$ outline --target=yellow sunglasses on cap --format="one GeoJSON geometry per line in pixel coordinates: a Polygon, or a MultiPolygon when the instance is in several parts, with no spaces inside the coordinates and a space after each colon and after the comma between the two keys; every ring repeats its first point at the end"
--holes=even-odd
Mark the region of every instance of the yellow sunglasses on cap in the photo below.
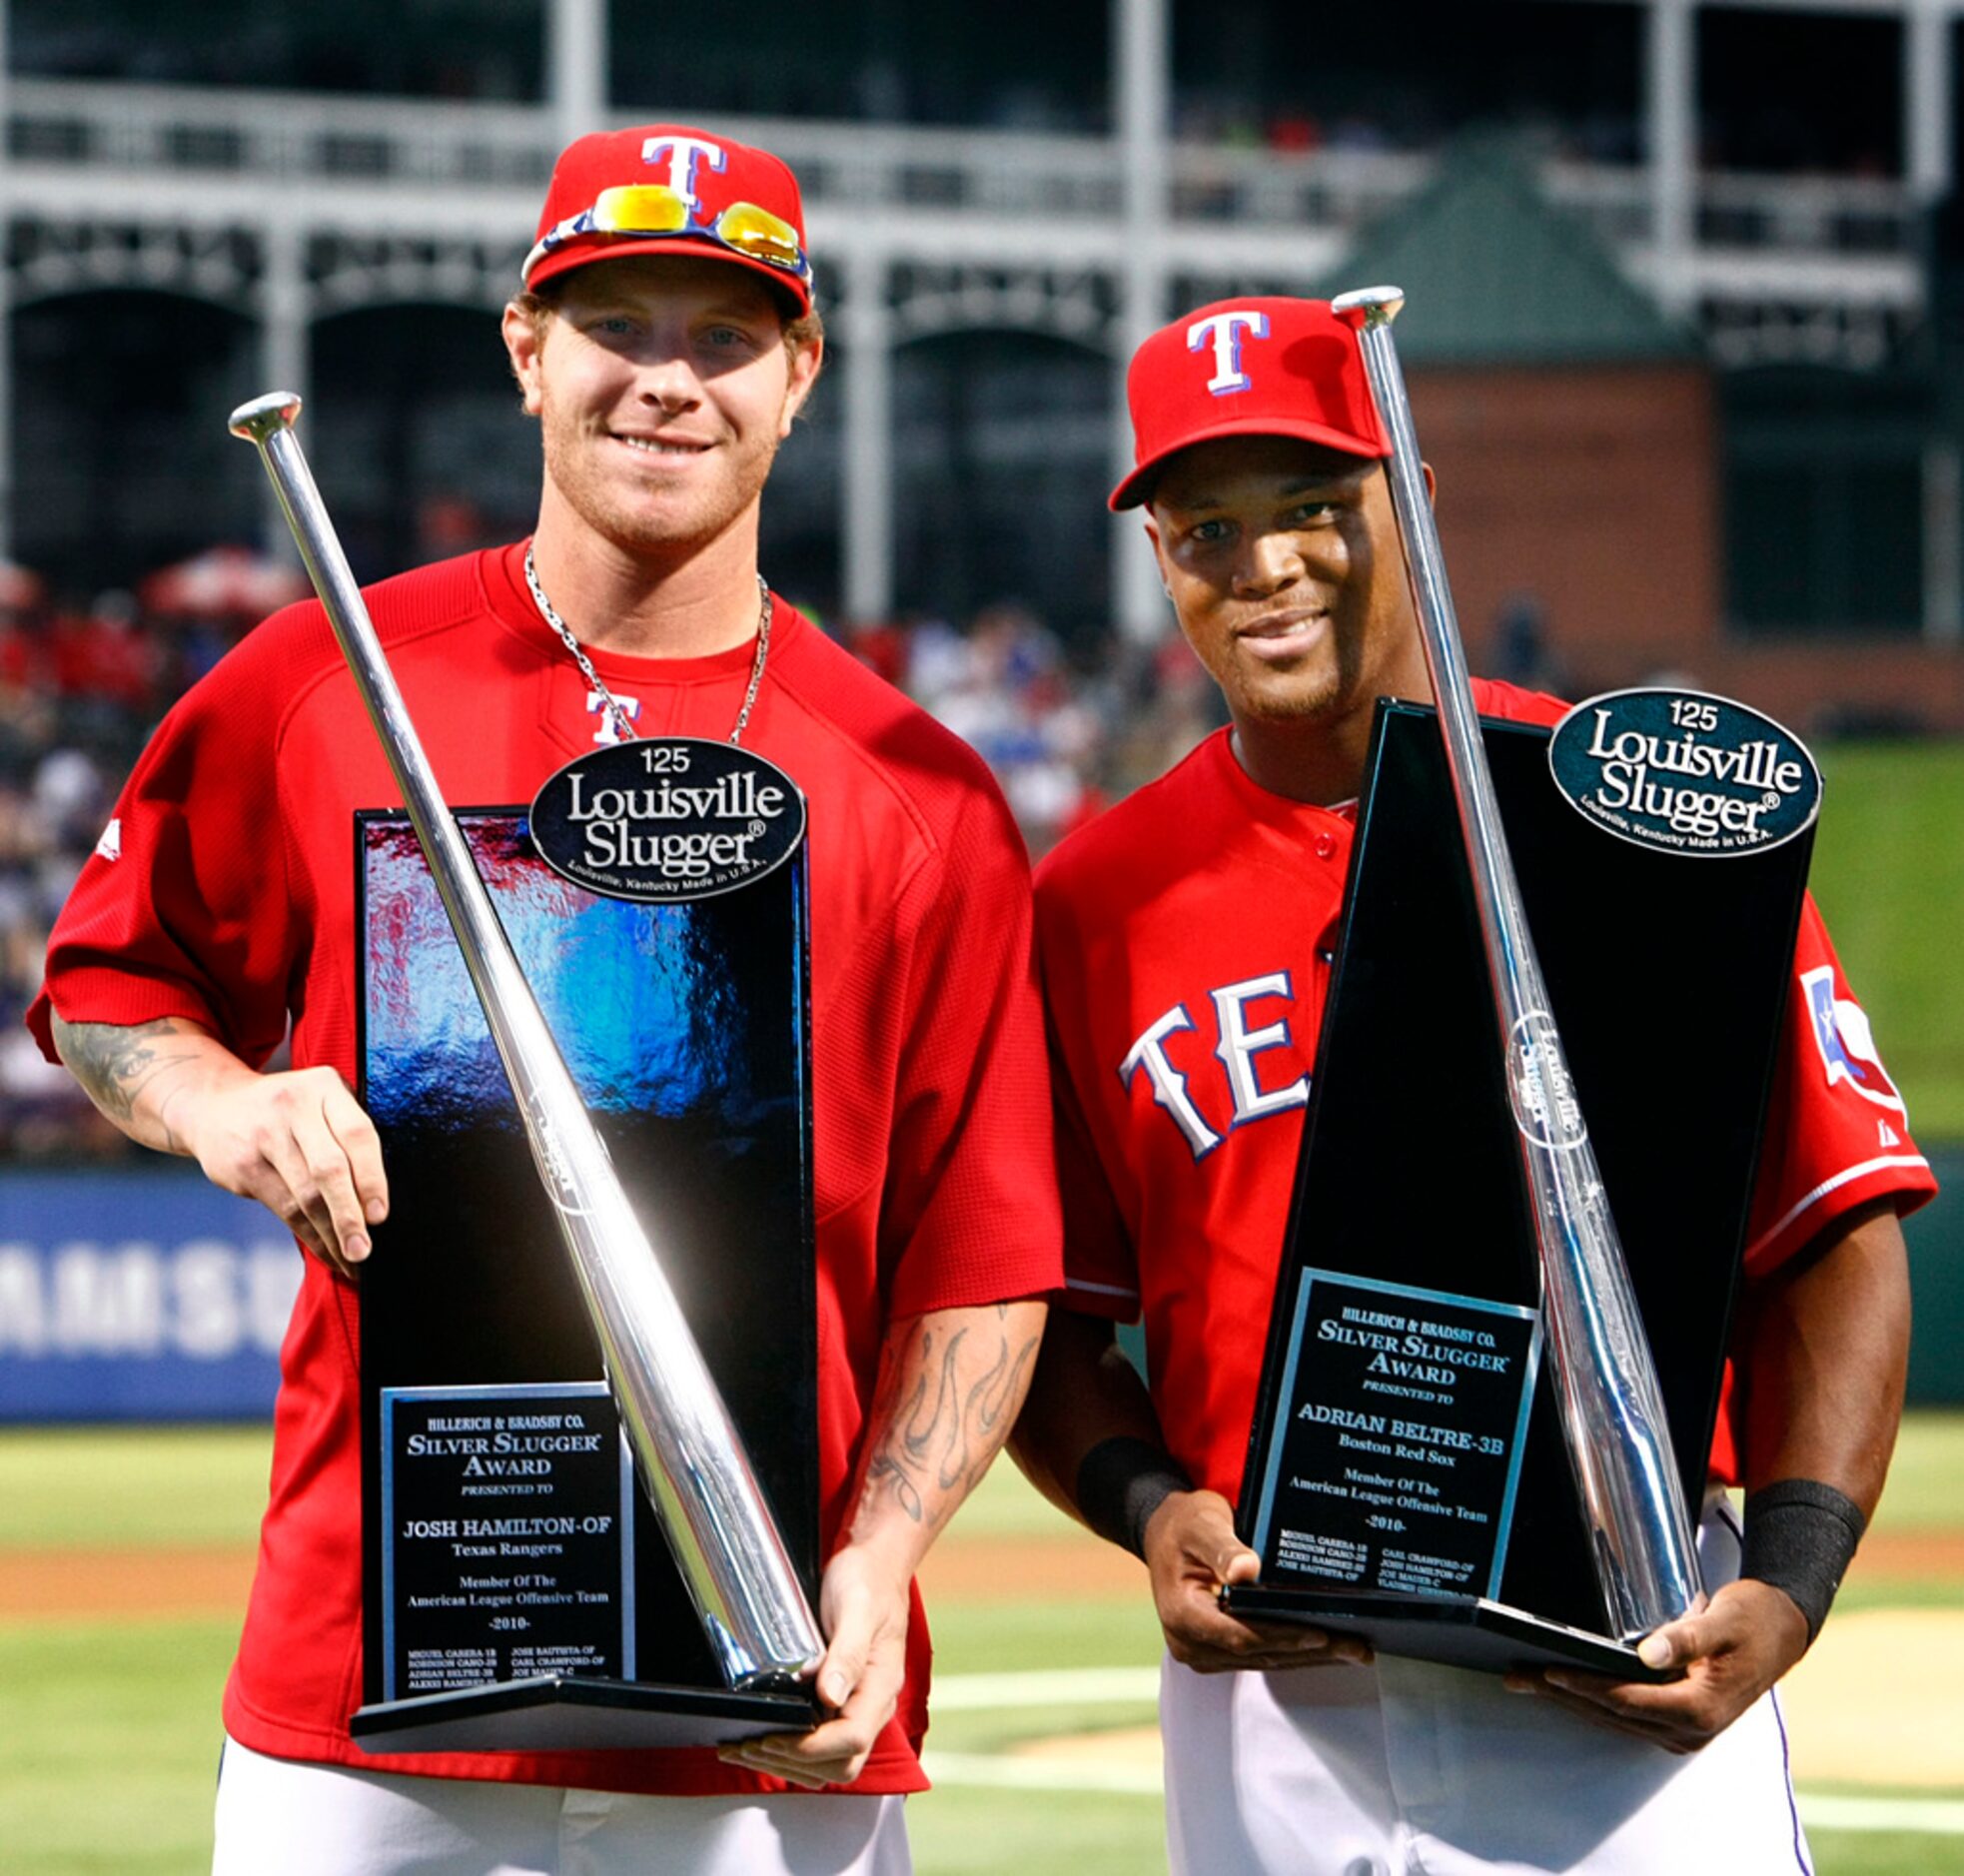
{"type": "Polygon", "coordinates": [[[792,224],[753,203],[733,203],[706,225],[692,224],[688,202],[672,188],[656,184],[620,185],[603,190],[590,207],[548,229],[527,255],[520,276],[527,281],[540,260],[575,239],[594,234],[623,239],[685,238],[711,241],[737,255],[767,264],[809,283],[812,271],[792,224]]]}

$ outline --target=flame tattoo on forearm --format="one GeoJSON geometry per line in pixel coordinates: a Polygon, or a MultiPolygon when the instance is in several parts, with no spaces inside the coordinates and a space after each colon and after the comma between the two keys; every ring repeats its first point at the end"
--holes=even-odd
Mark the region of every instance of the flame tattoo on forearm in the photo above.
{"type": "Polygon", "coordinates": [[[911,1519],[933,1528],[946,1519],[984,1473],[1007,1436],[1024,1394],[1040,1339],[1040,1331],[1013,1344],[1007,1304],[992,1309],[945,1312],[915,1320],[903,1339],[887,1343],[873,1413],[876,1442],[868,1463],[867,1494],[886,1489],[911,1519]]]}

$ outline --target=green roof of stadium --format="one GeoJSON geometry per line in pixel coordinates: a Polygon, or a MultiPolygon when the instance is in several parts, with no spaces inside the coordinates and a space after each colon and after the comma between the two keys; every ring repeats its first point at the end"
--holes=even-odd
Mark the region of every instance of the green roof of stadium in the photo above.
{"type": "Polygon", "coordinates": [[[1601,364],[1701,358],[1698,341],[1623,277],[1590,230],[1544,200],[1515,145],[1491,136],[1465,139],[1448,150],[1435,183],[1364,230],[1340,271],[1319,284],[1320,296],[1385,283],[1405,289],[1408,303],[1396,326],[1402,360],[1416,366],[1601,364]]]}

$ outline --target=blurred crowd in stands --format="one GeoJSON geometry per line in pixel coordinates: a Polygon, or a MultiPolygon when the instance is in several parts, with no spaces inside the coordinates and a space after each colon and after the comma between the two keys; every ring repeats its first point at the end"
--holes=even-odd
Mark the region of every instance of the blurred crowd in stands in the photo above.
{"type": "Polygon", "coordinates": [[[82,863],[102,835],[111,802],[162,711],[214,663],[252,620],[305,587],[299,573],[237,549],[219,549],[156,574],[134,591],[109,591],[82,608],[54,604],[32,572],[0,562],[0,1158],[27,1159],[119,1152],[122,1138],[94,1113],[66,1074],[45,1064],[20,1020],[38,986],[47,933],[82,863]]]}
{"type": "MultiPolygon", "coordinates": [[[[117,792],[162,713],[258,618],[306,589],[297,571],[237,549],[218,549],[77,610],[51,601],[32,574],[0,563],[0,1160],[19,1162],[120,1156],[133,1149],[91,1107],[65,1071],[46,1065],[21,1020],[40,983],[47,934],[81,866],[101,836],[117,792]]],[[[1074,658],[1038,618],[1018,605],[994,605],[959,628],[940,618],[837,629],[842,642],[976,747],[998,775],[1034,858],[1105,804],[1164,770],[1220,721],[1217,691],[1181,640],[1150,648],[1107,644],[1092,665],[1074,658]]]]}
{"type": "Polygon", "coordinates": [[[1182,639],[1147,647],[1128,647],[1113,638],[1101,646],[1095,663],[1072,657],[1034,613],[1008,602],[984,608],[963,629],[936,617],[899,624],[845,627],[837,635],[863,662],[905,691],[984,756],[1001,784],[1034,859],[1113,800],[1160,774],[1222,720],[1218,693],[1182,639]]]}

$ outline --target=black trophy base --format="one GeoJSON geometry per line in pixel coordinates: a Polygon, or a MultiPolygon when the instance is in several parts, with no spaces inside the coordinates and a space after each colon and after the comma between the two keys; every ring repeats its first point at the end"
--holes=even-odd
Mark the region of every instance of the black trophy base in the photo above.
{"type": "Polygon", "coordinates": [[[1232,1585],[1222,1592],[1222,1606],[1242,1619],[1299,1622],[1366,1639],[1381,1654],[1409,1657],[1492,1673],[1546,1667],[1579,1668],[1620,1679],[1655,1683],[1675,1678],[1675,1670],[1654,1670],[1643,1663],[1631,1646],[1484,1598],[1450,1596],[1420,1598],[1378,1591],[1254,1584],[1232,1585]]]}
{"type": "Polygon", "coordinates": [[[370,1704],[355,1713],[350,1731],[362,1750],[375,1753],[474,1751],[541,1751],[715,1746],[771,1733],[808,1730],[817,1723],[817,1707],[804,1689],[734,1691],[583,1676],[543,1675],[370,1704]]]}

